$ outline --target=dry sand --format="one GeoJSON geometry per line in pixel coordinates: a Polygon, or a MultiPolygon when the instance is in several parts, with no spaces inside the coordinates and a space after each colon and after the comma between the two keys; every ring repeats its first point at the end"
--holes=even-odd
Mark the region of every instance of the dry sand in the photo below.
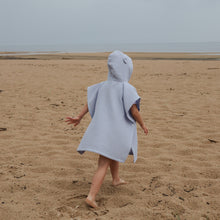
{"type": "Polygon", "coordinates": [[[213,56],[177,54],[143,54],[131,53],[134,64],[134,72],[130,82],[136,87],[141,99],[141,112],[149,130],[149,135],[145,136],[138,126],[139,143],[138,160],[134,165],[132,155],[120,166],[121,177],[130,183],[119,187],[112,187],[110,172],[108,172],[97,198],[99,206],[97,210],[87,207],[84,201],[90,187],[92,177],[96,169],[97,154],[87,152],[83,155],[77,154],[76,149],[90,121],[90,115],[86,116],[78,127],[74,128],[64,122],[66,116],[76,115],[80,110],[86,101],[86,90],[89,85],[106,80],[107,76],[107,60],[108,53],[102,54],[76,54],[24,56],[0,57],[0,112],[1,116],[0,127],[0,219],[118,219],[156,219],[220,219],[220,83],[220,61],[213,56]],[[210,57],[214,60],[205,60],[210,57]]]}

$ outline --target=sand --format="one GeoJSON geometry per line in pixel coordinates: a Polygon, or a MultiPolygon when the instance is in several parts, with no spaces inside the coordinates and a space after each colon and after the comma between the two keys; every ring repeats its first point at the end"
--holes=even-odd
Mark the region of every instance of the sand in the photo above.
{"type": "Polygon", "coordinates": [[[220,219],[220,76],[220,64],[219,57],[201,55],[183,54],[145,54],[131,53],[134,64],[134,71],[130,83],[134,85],[142,98],[141,103],[141,113],[150,132],[147,137],[138,126],[138,139],[139,149],[137,162],[133,165],[133,159],[130,155],[126,162],[120,165],[121,177],[129,183],[118,187],[111,186],[111,176],[108,172],[97,198],[99,208],[95,210],[87,206],[84,201],[90,188],[92,178],[97,166],[97,154],[87,152],[82,156],[75,151],[90,121],[90,116],[86,115],[78,127],[67,125],[64,121],[66,117],[78,114],[86,101],[86,89],[90,85],[106,80],[107,76],[107,59],[108,53],[98,54],[29,55],[23,56],[15,55],[7,57],[0,57],[0,174],[0,219],[118,219],[156,219],[206,219],[220,219]]]}

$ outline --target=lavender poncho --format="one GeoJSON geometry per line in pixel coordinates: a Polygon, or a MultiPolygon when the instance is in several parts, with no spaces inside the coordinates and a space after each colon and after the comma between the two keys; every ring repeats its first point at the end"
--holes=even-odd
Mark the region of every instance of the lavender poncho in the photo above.
{"type": "Polygon", "coordinates": [[[102,82],[89,87],[88,86],[87,94],[88,108],[92,119],[82,139],[77,151],[82,154],[86,151],[89,151],[97,153],[106,157],[120,162],[124,162],[129,154],[133,154],[135,163],[137,156],[137,133],[136,122],[130,113],[130,109],[133,104],[136,104],[139,110],[140,99],[134,87],[130,84],[128,82],[131,76],[133,69],[132,59],[120,51],[115,51],[109,55],[108,62],[109,73],[107,81],[102,82]]]}

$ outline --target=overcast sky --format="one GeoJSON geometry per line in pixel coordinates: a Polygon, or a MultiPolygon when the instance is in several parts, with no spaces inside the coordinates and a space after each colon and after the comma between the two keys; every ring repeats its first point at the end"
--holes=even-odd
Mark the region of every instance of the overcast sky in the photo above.
{"type": "Polygon", "coordinates": [[[0,45],[14,44],[54,44],[107,43],[140,43],[163,42],[197,42],[220,41],[220,0],[0,0],[0,45]]]}

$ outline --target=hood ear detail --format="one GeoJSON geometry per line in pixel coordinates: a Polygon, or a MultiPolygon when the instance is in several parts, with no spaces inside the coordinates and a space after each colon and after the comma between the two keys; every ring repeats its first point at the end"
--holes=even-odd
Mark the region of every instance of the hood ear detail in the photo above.
{"type": "Polygon", "coordinates": [[[126,65],[127,63],[127,58],[123,58],[123,61],[126,65]]]}

